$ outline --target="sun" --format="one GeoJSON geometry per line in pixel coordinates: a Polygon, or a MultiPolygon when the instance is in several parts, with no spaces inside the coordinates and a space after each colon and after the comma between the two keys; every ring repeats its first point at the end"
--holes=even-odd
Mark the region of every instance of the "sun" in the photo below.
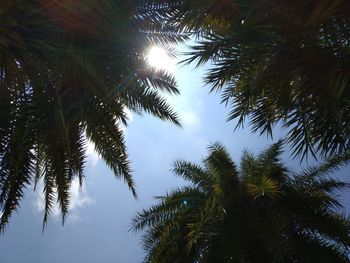
{"type": "Polygon", "coordinates": [[[169,56],[166,50],[162,48],[156,46],[152,46],[149,50],[146,58],[149,65],[157,69],[161,70],[165,70],[169,72],[174,72],[175,68],[175,59],[169,56]]]}

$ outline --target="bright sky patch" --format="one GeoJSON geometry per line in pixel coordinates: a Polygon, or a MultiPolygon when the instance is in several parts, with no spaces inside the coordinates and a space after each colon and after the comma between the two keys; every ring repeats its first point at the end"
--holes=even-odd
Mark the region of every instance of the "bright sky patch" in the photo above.
{"type": "Polygon", "coordinates": [[[150,66],[155,67],[155,68],[161,70],[165,70],[170,72],[174,72],[175,68],[175,59],[169,56],[169,55],[165,49],[155,46],[154,46],[149,49],[149,51],[147,55],[147,60],[150,66]]]}

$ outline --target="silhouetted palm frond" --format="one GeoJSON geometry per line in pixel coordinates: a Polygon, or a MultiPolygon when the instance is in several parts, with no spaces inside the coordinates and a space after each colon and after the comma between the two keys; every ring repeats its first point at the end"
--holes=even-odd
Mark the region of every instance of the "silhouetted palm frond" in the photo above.
{"type": "Polygon", "coordinates": [[[136,192],[121,125],[127,125],[126,108],[140,114],[146,112],[180,126],[178,116],[160,93],[178,94],[177,85],[172,75],[165,71],[150,69],[145,58],[151,45],[176,43],[185,39],[187,35],[169,30],[169,34],[159,34],[168,26],[140,11],[145,7],[143,1],[109,1],[83,0],[79,1],[67,0],[60,1],[48,0],[33,1],[13,0],[0,3],[0,21],[3,26],[0,30],[0,200],[0,231],[4,230],[13,211],[17,209],[23,196],[23,190],[33,183],[35,187],[41,180],[44,185],[43,193],[45,202],[44,226],[55,202],[58,201],[64,222],[69,209],[69,191],[72,180],[78,177],[81,184],[84,176],[85,151],[88,139],[95,144],[95,149],[117,177],[124,179],[135,197],[136,192]]]}
{"type": "MultiPolygon", "coordinates": [[[[327,156],[344,152],[349,148],[350,84],[349,80],[350,56],[350,3],[346,0],[310,0],[299,2],[294,1],[240,0],[201,0],[159,1],[149,0],[150,6],[154,6],[155,12],[177,30],[199,36],[198,40],[191,48],[184,62],[194,63],[198,66],[211,62],[205,78],[207,84],[211,85],[213,91],[221,91],[223,102],[231,108],[228,120],[238,120],[237,128],[247,122],[253,132],[272,134],[272,128],[280,122],[287,131],[287,139],[293,150],[293,156],[306,158],[309,154],[327,156]],[[161,13],[162,8],[166,9],[170,5],[169,13],[161,13]]],[[[148,11],[152,14],[152,8],[148,11]]]]}

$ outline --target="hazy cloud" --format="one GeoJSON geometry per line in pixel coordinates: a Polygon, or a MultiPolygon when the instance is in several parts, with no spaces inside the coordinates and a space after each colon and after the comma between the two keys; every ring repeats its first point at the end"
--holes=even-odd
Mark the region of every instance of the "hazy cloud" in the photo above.
{"type": "MultiPolygon", "coordinates": [[[[68,222],[74,223],[80,219],[79,213],[79,209],[86,206],[94,203],[94,201],[88,196],[86,191],[85,184],[80,189],[78,177],[71,182],[70,195],[70,202],[69,209],[68,222]]],[[[44,211],[45,205],[43,190],[43,183],[41,182],[39,186],[39,190],[37,193],[34,205],[37,211],[42,213],[44,211]]],[[[59,204],[56,202],[51,210],[51,215],[55,218],[59,218],[61,215],[59,204]]],[[[57,199],[57,195],[55,193],[55,199],[57,199]]]]}
{"type": "Polygon", "coordinates": [[[190,110],[186,111],[184,111],[180,112],[180,115],[181,121],[185,129],[197,129],[200,127],[201,121],[199,114],[197,112],[190,110]]]}
{"type": "Polygon", "coordinates": [[[88,141],[86,151],[87,159],[87,163],[91,164],[93,166],[97,165],[98,162],[101,158],[99,154],[95,151],[95,147],[94,143],[89,140],[88,141]]]}

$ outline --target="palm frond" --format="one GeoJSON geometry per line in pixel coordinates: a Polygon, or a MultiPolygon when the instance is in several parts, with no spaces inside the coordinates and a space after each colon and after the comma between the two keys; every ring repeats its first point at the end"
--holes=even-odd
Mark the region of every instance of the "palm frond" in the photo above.
{"type": "MultiPolygon", "coordinates": [[[[350,247],[350,230],[349,218],[339,214],[340,203],[335,191],[343,189],[347,184],[322,176],[326,172],[330,172],[339,163],[332,161],[311,169],[312,173],[307,176],[296,176],[285,167],[280,158],[284,142],[279,141],[260,153],[257,157],[245,150],[238,171],[227,151],[220,143],[210,144],[208,156],[203,160],[204,167],[184,161],[175,162],[173,172],[191,185],[176,189],[166,195],[158,198],[157,204],[140,212],[133,218],[132,229],[136,231],[145,230],[142,240],[146,254],[144,262],[175,262],[202,262],[239,262],[247,260],[254,262],[282,262],[311,261],[321,255],[331,263],[333,258],[338,262],[348,262],[350,257],[346,254],[350,247]],[[314,256],[304,252],[305,246],[309,246],[314,256]]],[[[339,158],[340,164],[347,161],[339,158]]]]}

